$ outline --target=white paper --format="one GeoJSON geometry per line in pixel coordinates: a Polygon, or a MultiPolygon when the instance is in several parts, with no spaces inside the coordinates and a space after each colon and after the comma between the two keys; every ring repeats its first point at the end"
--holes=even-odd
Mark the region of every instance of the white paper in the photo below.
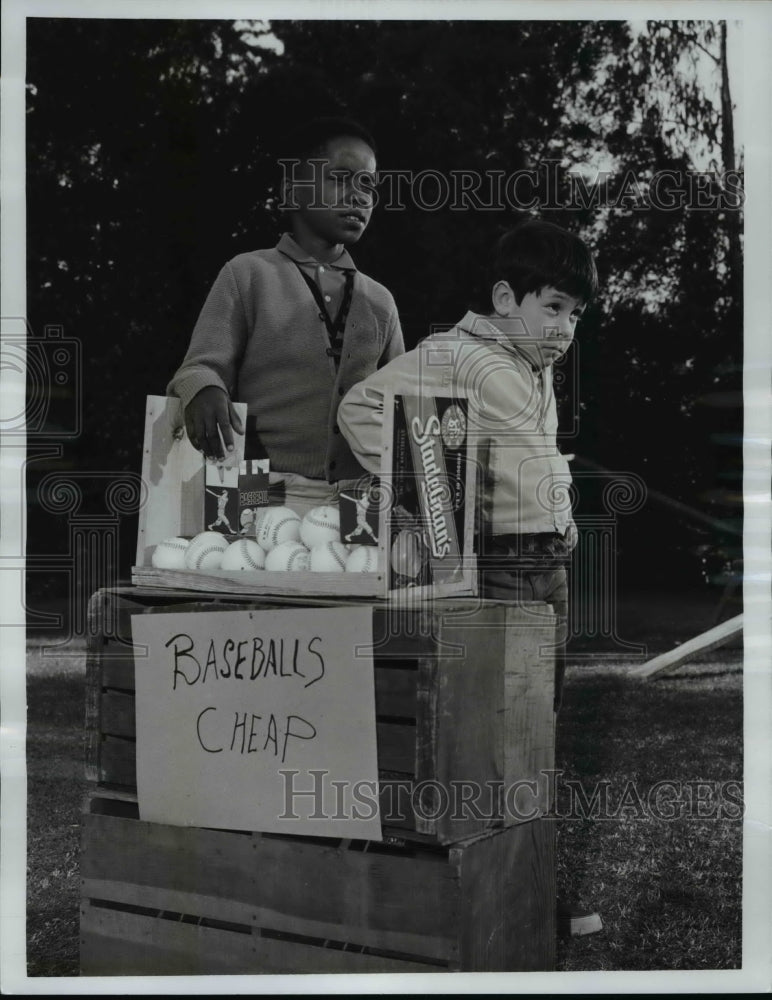
{"type": "Polygon", "coordinates": [[[292,834],[381,840],[377,801],[377,764],[373,656],[356,654],[372,639],[372,611],[363,607],[348,608],[146,614],[131,616],[134,645],[147,648],[147,655],[135,654],[137,777],[140,818],[155,823],[292,834]]]}

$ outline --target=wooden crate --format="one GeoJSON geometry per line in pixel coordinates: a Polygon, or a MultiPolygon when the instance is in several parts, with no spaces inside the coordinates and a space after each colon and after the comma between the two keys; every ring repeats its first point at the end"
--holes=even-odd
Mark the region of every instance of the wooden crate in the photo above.
{"type": "Polygon", "coordinates": [[[241,833],[139,822],[135,804],[95,794],[85,806],[82,834],[81,974],[87,975],[350,973],[551,970],[555,962],[553,823],[542,821],[526,823],[446,848],[406,842],[389,844],[241,833]]]}
{"type": "MultiPolygon", "coordinates": [[[[447,844],[526,820],[549,810],[549,772],[554,768],[554,618],[548,605],[536,603],[516,608],[505,603],[446,598],[409,609],[373,605],[375,700],[382,827],[409,838],[447,844]],[[473,804],[464,804],[464,782],[483,791],[473,804]],[[519,811],[508,807],[507,791],[534,782],[512,801],[519,811]]],[[[190,593],[119,588],[96,592],[91,601],[87,688],[87,776],[91,782],[132,793],[136,791],[134,673],[129,615],[140,613],[213,611],[275,607],[279,599],[239,599],[222,595],[192,600],[190,593]]]]}

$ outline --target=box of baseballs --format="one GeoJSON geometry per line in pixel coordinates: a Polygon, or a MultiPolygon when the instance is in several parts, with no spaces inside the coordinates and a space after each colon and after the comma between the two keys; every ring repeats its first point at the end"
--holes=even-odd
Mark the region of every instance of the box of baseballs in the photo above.
{"type": "Polygon", "coordinates": [[[409,592],[416,597],[475,593],[471,539],[474,510],[474,473],[466,439],[466,400],[388,397],[385,413],[382,473],[339,487],[334,502],[301,507],[290,498],[269,500],[267,464],[243,459],[243,439],[227,467],[208,464],[187,440],[179,399],[148,397],[142,473],[147,498],[141,508],[136,563],[131,576],[134,585],[232,594],[352,597],[383,600],[409,592]]]}
{"type": "MultiPolygon", "coordinates": [[[[376,548],[342,540],[338,502],[301,508],[289,499],[270,499],[281,495],[280,490],[269,489],[269,467],[266,460],[244,459],[244,440],[237,438],[234,454],[223,464],[208,463],[187,439],[180,400],[172,397],[150,396],[147,402],[142,476],[145,496],[140,511],[136,563],[131,573],[134,585],[217,593],[295,595],[385,598],[387,578],[376,548]]],[[[245,421],[246,406],[235,404],[245,421]]]]}
{"type": "Polygon", "coordinates": [[[384,463],[380,487],[386,499],[383,504],[382,547],[388,569],[389,596],[448,596],[476,593],[476,560],[474,551],[476,455],[468,434],[468,399],[427,395],[417,396],[387,394],[384,404],[384,463]]]}

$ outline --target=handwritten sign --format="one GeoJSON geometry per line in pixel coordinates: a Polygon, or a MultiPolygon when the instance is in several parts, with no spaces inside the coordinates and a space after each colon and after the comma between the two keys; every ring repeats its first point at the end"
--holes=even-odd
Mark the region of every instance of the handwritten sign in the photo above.
{"type": "Polygon", "coordinates": [[[152,822],[186,826],[381,840],[378,799],[373,657],[357,653],[372,643],[371,609],[350,608],[145,614],[132,616],[136,682],[137,783],[140,818],[152,822]]]}

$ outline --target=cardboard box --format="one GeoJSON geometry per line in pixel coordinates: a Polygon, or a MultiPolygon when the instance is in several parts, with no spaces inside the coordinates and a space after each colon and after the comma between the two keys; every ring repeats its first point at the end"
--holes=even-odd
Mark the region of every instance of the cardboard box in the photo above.
{"type": "MultiPolygon", "coordinates": [[[[147,402],[142,476],[148,495],[140,511],[136,564],[132,570],[132,583],[142,586],[250,595],[265,594],[419,600],[434,597],[477,593],[474,547],[476,453],[466,434],[466,400],[387,395],[384,403],[383,454],[380,477],[363,478],[341,501],[344,526],[341,539],[349,545],[368,544],[377,552],[376,569],[363,572],[237,572],[158,569],[152,565],[153,550],[163,540],[179,536],[189,538],[206,530],[220,531],[231,542],[250,528],[248,514],[262,506],[265,485],[264,470],[243,467],[243,449],[233,459],[239,467],[224,470],[207,464],[187,440],[179,399],[150,395],[147,402]],[[250,485],[244,478],[248,472],[259,477],[250,485]],[[261,503],[248,504],[241,493],[261,503]]],[[[246,406],[235,404],[245,419],[246,406]]]]}
{"type": "Polygon", "coordinates": [[[263,509],[269,505],[269,461],[265,459],[258,460],[252,459],[240,463],[238,480],[237,484],[238,492],[239,533],[248,537],[253,537],[255,533],[255,526],[258,518],[263,509]]]}
{"type": "Polygon", "coordinates": [[[409,590],[422,596],[476,593],[476,564],[474,553],[475,474],[473,456],[467,437],[467,400],[397,395],[388,393],[384,401],[385,409],[382,482],[389,495],[382,522],[384,562],[389,568],[389,591],[394,594],[409,590]]]}

